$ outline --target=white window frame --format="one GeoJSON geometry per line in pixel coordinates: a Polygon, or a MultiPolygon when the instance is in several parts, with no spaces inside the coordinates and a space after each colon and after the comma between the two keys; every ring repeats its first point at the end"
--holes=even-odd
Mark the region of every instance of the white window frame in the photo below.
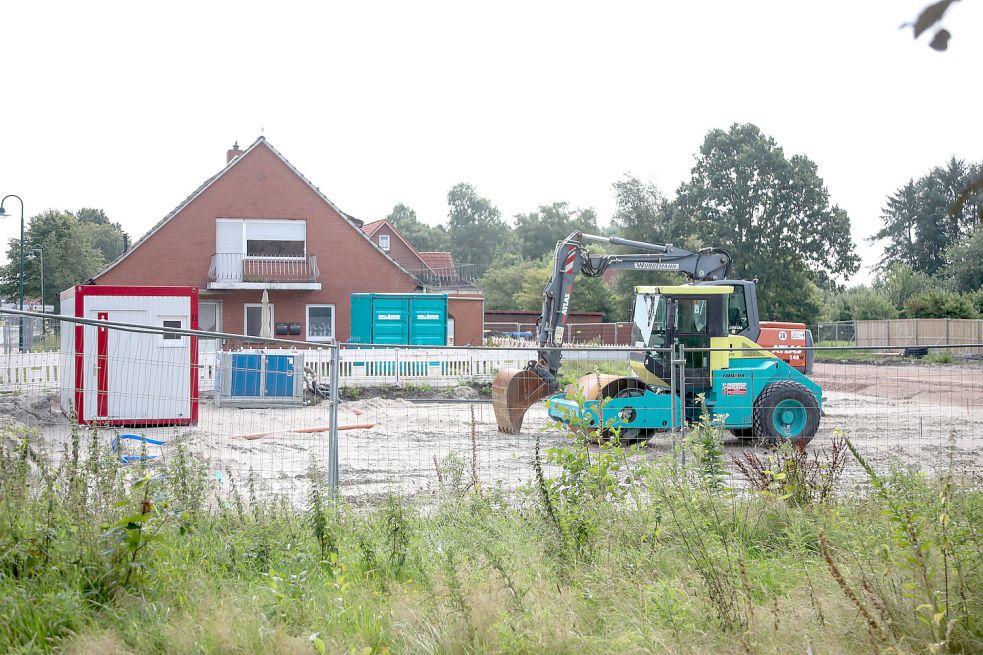
{"type": "MultiPolygon", "coordinates": [[[[243,335],[249,337],[260,337],[260,334],[252,335],[248,334],[248,309],[254,307],[258,308],[262,311],[262,303],[244,303],[243,308],[243,335]]],[[[275,326],[275,310],[274,303],[269,303],[271,321],[271,336],[274,336],[275,326]]]]}
{"type": "Polygon", "coordinates": [[[316,342],[325,342],[334,340],[336,332],[336,308],[334,304],[326,303],[316,303],[305,305],[305,326],[304,330],[305,340],[316,342]],[[331,307],[331,337],[319,336],[312,336],[310,333],[311,322],[310,317],[310,309],[313,307],[321,308],[326,307],[331,307]]]}
{"type": "Polygon", "coordinates": [[[203,305],[215,305],[215,328],[210,331],[218,332],[222,332],[222,322],[223,324],[222,307],[223,304],[221,300],[199,300],[199,329],[205,330],[201,325],[201,310],[203,305]]]}
{"type": "MultiPolygon", "coordinates": [[[[161,315],[157,317],[161,327],[168,327],[172,328],[177,327],[180,329],[188,329],[187,320],[185,317],[174,315],[161,315]],[[164,323],[171,321],[178,322],[179,326],[165,326],[164,323]]],[[[182,335],[168,337],[167,333],[161,333],[158,343],[159,347],[184,347],[186,337],[182,335]]]]}
{"type": "Polygon", "coordinates": [[[234,254],[241,254],[243,260],[260,260],[269,259],[269,257],[261,256],[251,256],[247,255],[247,243],[249,239],[248,228],[249,224],[281,224],[283,225],[294,224],[301,221],[304,225],[304,254],[301,256],[277,258],[300,261],[305,259],[308,255],[307,244],[307,219],[239,219],[217,218],[215,222],[237,222],[242,224],[241,236],[240,253],[231,253],[234,254]]]}
{"type": "Polygon", "coordinates": [[[390,235],[386,234],[379,234],[379,247],[383,250],[387,252],[390,250],[391,240],[390,235]]]}

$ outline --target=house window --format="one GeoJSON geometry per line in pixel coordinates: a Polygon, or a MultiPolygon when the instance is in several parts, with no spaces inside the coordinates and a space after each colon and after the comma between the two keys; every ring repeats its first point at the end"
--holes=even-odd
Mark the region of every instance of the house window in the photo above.
{"type": "Polygon", "coordinates": [[[379,245],[382,250],[386,251],[390,251],[390,236],[387,234],[381,234],[379,237],[379,245]]]}
{"type": "Polygon", "coordinates": [[[305,253],[305,242],[292,240],[247,239],[246,244],[246,256],[253,257],[304,257],[305,253]]]}
{"type": "Polygon", "coordinates": [[[203,331],[216,332],[221,330],[221,323],[220,302],[207,302],[203,301],[199,303],[199,329],[203,331]]]}
{"type": "Polygon", "coordinates": [[[334,339],[334,305],[307,305],[307,326],[306,339],[310,341],[326,341],[334,339]]]}
{"type": "MultiPolygon", "coordinates": [[[[179,346],[183,345],[183,335],[165,332],[161,334],[160,346],[179,346]]],[[[179,318],[173,318],[171,319],[161,319],[161,325],[165,328],[172,328],[181,329],[185,327],[183,321],[179,318]]]]}
{"type": "MultiPolygon", "coordinates": [[[[246,304],[244,307],[244,320],[245,334],[248,336],[260,337],[262,332],[262,304],[246,304]]],[[[273,336],[274,312],[274,305],[270,302],[269,307],[270,313],[268,331],[269,336],[273,336]]]]}

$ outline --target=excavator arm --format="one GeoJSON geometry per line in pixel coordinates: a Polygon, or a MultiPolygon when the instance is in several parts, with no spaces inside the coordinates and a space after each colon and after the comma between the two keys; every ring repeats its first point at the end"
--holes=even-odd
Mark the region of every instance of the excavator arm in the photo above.
{"type": "Polygon", "coordinates": [[[492,399],[499,430],[511,434],[519,433],[525,413],[533,403],[559,390],[557,376],[560,367],[572,289],[577,276],[598,277],[608,270],[660,271],[681,273],[692,281],[712,281],[726,278],[731,260],[729,253],[722,249],[710,248],[692,252],[666,244],[655,244],[614,237],[606,237],[575,232],[557,243],[551,277],[544,290],[543,308],[537,323],[537,359],[530,361],[524,369],[501,369],[493,382],[492,399]],[[592,255],[584,246],[586,241],[636,248],[646,253],[592,255]]]}

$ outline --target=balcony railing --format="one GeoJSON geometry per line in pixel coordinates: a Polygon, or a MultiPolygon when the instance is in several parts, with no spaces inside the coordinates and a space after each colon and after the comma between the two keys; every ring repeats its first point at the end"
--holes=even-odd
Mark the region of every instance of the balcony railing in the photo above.
{"type": "Polygon", "coordinates": [[[288,257],[250,256],[239,253],[217,253],[212,256],[209,271],[209,280],[213,282],[226,283],[314,283],[318,281],[319,271],[316,256],[288,257]]]}
{"type": "Polygon", "coordinates": [[[477,277],[475,265],[471,264],[463,264],[451,267],[442,267],[422,269],[410,269],[411,273],[419,280],[424,287],[436,289],[472,289],[477,288],[477,277]]]}

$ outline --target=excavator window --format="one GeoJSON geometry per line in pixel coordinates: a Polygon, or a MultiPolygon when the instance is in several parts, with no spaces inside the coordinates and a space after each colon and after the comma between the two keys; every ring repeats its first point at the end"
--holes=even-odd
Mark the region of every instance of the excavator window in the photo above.
{"type": "Polygon", "coordinates": [[[728,311],[728,330],[730,334],[739,334],[749,327],[747,307],[747,300],[745,294],[745,289],[741,286],[734,286],[733,292],[729,296],[727,305],[728,311]]]}

